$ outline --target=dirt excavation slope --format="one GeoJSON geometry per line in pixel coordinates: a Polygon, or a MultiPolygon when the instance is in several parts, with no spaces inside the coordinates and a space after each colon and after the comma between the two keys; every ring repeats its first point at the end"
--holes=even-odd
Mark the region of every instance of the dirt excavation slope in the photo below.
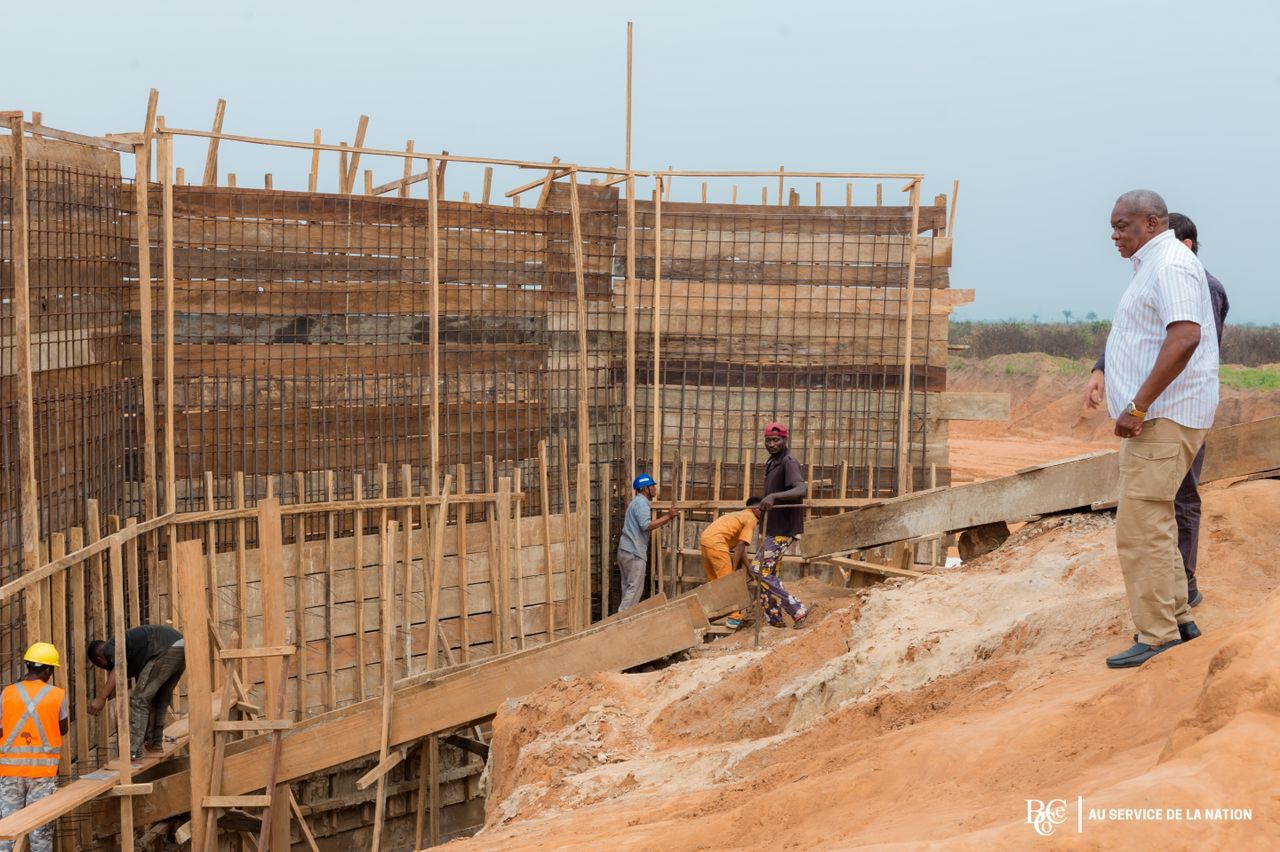
{"type": "Polygon", "coordinates": [[[462,849],[752,849],[938,845],[949,848],[1276,848],[1280,841],[1280,643],[1280,481],[1259,481],[1206,489],[1201,558],[1205,603],[1194,612],[1205,635],[1134,670],[1108,671],[1102,659],[1132,641],[1108,514],[1057,517],[1024,527],[1000,550],[949,574],[852,593],[805,581],[797,590],[816,601],[816,623],[805,631],[765,631],[761,649],[753,649],[749,631],[709,645],[659,672],[566,678],[502,709],[495,722],[487,826],[480,835],[454,845],[462,849]],[[1028,823],[1028,800],[1065,800],[1051,837],[1039,837],[1028,823]],[[1154,808],[1198,810],[1200,820],[1133,821],[1154,808]],[[1077,834],[1077,797],[1083,797],[1082,834],[1077,834]]]}

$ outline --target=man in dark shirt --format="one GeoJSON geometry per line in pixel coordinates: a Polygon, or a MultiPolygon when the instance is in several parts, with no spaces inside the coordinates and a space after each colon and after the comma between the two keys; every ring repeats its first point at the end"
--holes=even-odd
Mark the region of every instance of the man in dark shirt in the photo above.
{"type": "MultiPolygon", "coordinates": [[[[163,746],[163,728],[174,690],[185,669],[184,637],[176,630],[166,625],[143,625],[125,631],[127,677],[136,681],[129,697],[131,754],[134,759],[141,758],[144,745],[150,751],[160,751],[163,746]]],[[[88,644],[87,655],[93,665],[108,672],[104,689],[91,701],[88,710],[96,716],[115,693],[116,682],[114,641],[93,640],[88,644]]]]}
{"type": "MultiPolygon", "coordinates": [[[[1202,445],[1176,494],[1174,505],[1178,534],[1178,547],[1181,554],[1188,585],[1188,606],[1195,607],[1203,601],[1203,595],[1198,589],[1196,577],[1199,526],[1201,517],[1201,500],[1198,490],[1199,479],[1203,465],[1205,451],[1202,445]]],[[[1214,315],[1219,351],[1221,347],[1225,320],[1230,307],[1227,295],[1220,281],[1206,271],[1207,278],[1214,315]]],[[[1198,233],[1194,222],[1183,214],[1170,212],[1169,225],[1177,239],[1185,243],[1194,253],[1198,254],[1198,233]]],[[[1105,352],[1096,361],[1086,392],[1085,408],[1091,410],[1099,407],[1104,396],[1105,352]]]]}
{"type": "Polygon", "coordinates": [[[785,589],[778,575],[783,555],[792,542],[803,533],[804,511],[799,507],[789,507],[785,504],[802,502],[807,493],[807,485],[800,464],[790,455],[787,444],[788,431],[784,424],[773,422],[764,429],[764,442],[770,457],[765,466],[763,497],[758,507],[765,518],[760,548],[747,569],[757,582],[762,609],[771,627],[785,627],[783,613],[789,616],[796,628],[804,626],[809,610],[785,589]]]}

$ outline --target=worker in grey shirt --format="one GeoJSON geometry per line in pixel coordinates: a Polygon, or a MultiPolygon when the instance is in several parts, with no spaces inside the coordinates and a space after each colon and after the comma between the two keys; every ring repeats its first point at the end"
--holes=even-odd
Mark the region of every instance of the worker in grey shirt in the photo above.
{"type": "MultiPolygon", "coordinates": [[[[1188,585],[1188,604],[1193,608],[1204,600],[1196,581],[1198,538],[1201,515],[1201,500],[1198,490],[1199,479],[1203,465],[1205,452],[1202,445],[1178,490],[1174,503],[1178,534],[1178,547],[1181,554],[1188,585]]],[[[1205,271],[1214,315],[1217,339],[1221,350],[1225,320],[1230,307],[1226,292],[1220,281],[1205,271]]],[[[1198,255],[1198,230],[1190,217],[1172,211],[1169,215],[1169,227],[1174,231],[1175,237],[1198,255]]],[[[1090,410],[1099,408],[1105,392],[1105,351],[1096,362],[1087,388],[1085,408],[1090,410]]]]}
{"type": "Polygon", "coordinates": [[[655,499],[659,488],[652,476],[646,473],[637,476],[633,482],[634,495],[626,511],[617,554],[621,581],[621,599],[618,611],[623,611],[638,603],[642,595],[646,570],[649,539],[649,532],[665,525],[675,518],[677,514],[673,511],[653,520],[650,500],[655,499]]]}

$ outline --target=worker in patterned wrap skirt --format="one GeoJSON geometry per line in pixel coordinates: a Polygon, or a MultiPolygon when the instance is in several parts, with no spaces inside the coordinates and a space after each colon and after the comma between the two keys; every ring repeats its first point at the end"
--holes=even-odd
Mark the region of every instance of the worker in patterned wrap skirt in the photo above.
{"type": "Polygon", "coordinates": [[[784,587],[778,575],[781,561],[786,550],[803,532],[804,513],[802,508],[786,505],[802,502],[807,493],[807,485],[800,464],[789,452],[787,426],[774,421],[764,428],[764,443],[770,457],[765,467],[764,482],[764,496],[759,506],[765,518],[761,545],[748,570],[757,582],[763,611],[771,627],[785,627],[784,613],[789,616],[797,629],[805,625],[809,610],[784,587]]]}
{"type": "MultiPolygon", "coordinates": [[[[55,792],[63,737],[67,733],[69,716],[64,690],[50,683],[54,668],[60,664],[59,654],[52,644],[40,642],[32,645],[25,654],[26,676],[22,681],[7,686],[0,695],[0,818],[7,817],[55,792]]],[[[49,823],[31,832],[28,836],[30,852],[52,852],[54,823],[49,823]]],[[[0,852],[11,852],[14,841],[0,841],[0,852]]]]}

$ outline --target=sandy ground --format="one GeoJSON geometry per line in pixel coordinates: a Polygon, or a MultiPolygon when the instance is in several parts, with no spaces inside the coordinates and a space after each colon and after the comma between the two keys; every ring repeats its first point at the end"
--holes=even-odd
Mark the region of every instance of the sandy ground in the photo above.
{"type": "MultiPolygon", "coordinates": [[[[748,631],[714,642],[659,671],[562,679],[503,709],[495,720],[486,829],[451,848],[478,849],[1073,848],[1280,849],[1280,562],[1280,481],[1255,481],[1206,487],[1200,569],[1205,601],[1194,613],[1205,635],[1134,670],[1108,671],[1103,658],[1130,645],[1132,632],[1113,546],[1113,518],[1105,513],[1051,518],[1022,528],[1000,550],[957,569],[907,584],[889,583],[853,592],[805,580],[794,591],[815,605],[814,625],[802,631],[765,630],[757,650],[748,631]],[[1045,838],[1028,822],[1029,800],[1054,802],[1052,833],[1045,838]]],[[[1030,416],[1019,425],[980,424],[955,455],[983,477],[1032,463],[1108,445],[1087,422],[1074,434],[1037,441],[1030,416]]]]}

